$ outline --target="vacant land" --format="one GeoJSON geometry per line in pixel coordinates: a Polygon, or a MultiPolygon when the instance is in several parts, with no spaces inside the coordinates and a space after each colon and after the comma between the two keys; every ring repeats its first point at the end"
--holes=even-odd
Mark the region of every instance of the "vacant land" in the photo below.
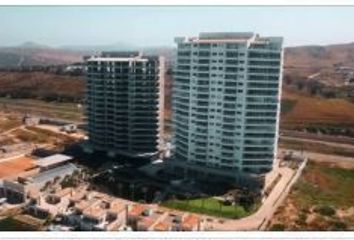
{"type": "Polygon", "coordinates": [[[280,148],[292,149],[293,150],[308,151],[325,154],[336,155],[348,157],[353,157],[354,159],[354,144],[352,148],[339,146],[341,145],[339,144],[338,145],[322,143],[314,141],[313,142],[309,141],[304,141],[300,139],[290,139],[280,138],[279,145],[280,148]]]}
{"type": "Polygon", "coordinates": [[[300,126],[309,126],[313,125],[328,126],[341,126],[354,127],[354,104],[342,99],[327,99],[319,97],[315,97],[288,90],[283,91],[284,108],[281,120],[281,126],[284,128],[292,128],[300,126]]]}
{"type": "Polygon", "coordinates": [[[199,213],[212,216],[228,218],[236,219],[244,217],[251,214],[253,211],[253,209],[246,211],[242,206],[236,205],[235,206],[229,205],[225,205],[217,199],[211,198],[200,198],[202,199],[180,200],[170,200],[162,204],[164,206],[170,208],[178,209],[179,210],[192,212],[199,213]]]}
{"type": "Polygon", "coordinates": [[[54,100],[63,102],[76,102],[82,100],[84,92],[84,81],[83,77],[78,77],[59,75],[49,73],[39,72],[0,72],[0,97],[25,98],[38,99],[50,101],[54,100]]]}
{"type": "Polygon", "coordinates": [[[354,230],[354,192],[351,190],[354,185],[354,168],[343,168],[333,164],[313,162],[310,161],[303,174],[290,193],[285,202],[277,211],[270,226],[270,230],[354,230]]]}
{"type": "Polygon", "coordinates": [[[353,206],[354,200],[354,192],[350,190],[354,184],[354,169],[343,169],[335,167],[330,167],[318,164],[310,163],[308,167],[305,171],[300,181],[295,185],[293,193],[294,200],[296,201],[301,208],[308,208],[314,205],[329,205],[335,207],[336,209],[341,208],[348,208],[353,206]]]}
{"type": "Polygon", "coordinates": [[[6,114],[0,113],[0,133],[2,133],[8,131],[17,127],[21,126],[22,123],[21,122],[20,118],[16,117],[18,116],[13,116],[9,114],[6,114]]]}
{"type": "Polygon", "coordinates": [[[21,173],[29,170],[34,168],[35,166],[34,160],[30,158],[24,157],[19,157],[21,158],[17,158],[5,161],[0,162],[0,178],[10,177],[11,176],[15,176],[21,173]]]}
{"type": "Polygon", "coordinates": [[[57,118],[75,121],[81,121],[83,117],[83,109],[80,105],[73,103],[62,103],[54,101],[48,102],[42,100],[28,99],[18,99],[0,98],[0,109],[4,111],[14,111],[18,112],[38,115],[48,117],[57,118]]]}

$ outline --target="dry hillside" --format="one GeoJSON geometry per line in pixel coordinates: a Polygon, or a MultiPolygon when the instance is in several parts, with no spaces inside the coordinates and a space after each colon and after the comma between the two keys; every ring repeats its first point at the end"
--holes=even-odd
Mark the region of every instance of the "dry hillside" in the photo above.
{"type": "Polygon", "coordinates": [[[84,82],[82,77],[64,76],[41,72],[0,72],[0,97],[10,96],[20,98],[32,98],[48,100],[78,101],[83,98],[84,86],[84,82]]]}
{"type": "Polygon", "coordinates": [[[354,68],[354,42],[349,44],[343,44],[323,46],[312,46],[290,47],[285,49],[284,59],[285,67],[289,69],[294,68],[300,69],[310,74],[315,73],[319,70],[325,68],[330,68],[334,66],[341,65],[352,67],[354,68]]]}
{"type": "Polygon", "coordinates": [[[47,47],[0,47],[0,67],[13,67],[24,66],[47,65],[56,65],[73,63],[82,61],[83,54],[79,52],[72,51],[60,49],[51,48],[47,47]]]}
{"type": "Polygon", "coordinates": [[[286,48],[284,56],[284,64],[285,74],[284,81],[286,85],[293,84],[298,85],[300,80],[307,84],[306,80],[312,80],[324,85],[333,87],[334,86],[338,87],[345,86],[346,84],[354,82],[354,43],[344,44],[322,46],[306,46],[286,48]],[[340,67],[346,68],[346,70],[340,69],[340,67]]]}

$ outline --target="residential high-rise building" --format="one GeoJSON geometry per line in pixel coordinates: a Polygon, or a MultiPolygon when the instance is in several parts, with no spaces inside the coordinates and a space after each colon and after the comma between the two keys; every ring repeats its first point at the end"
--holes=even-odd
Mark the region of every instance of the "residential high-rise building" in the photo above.
{"type": "Polygon", "coordinates": [[[86,149],[91,151],[95,150],[107,152],[110,156],[119,155],[125,155],[131,157],[146,156],[158,152],[161,145],[163,126],[163,79],[164,63],[163,58],[156,56],[145,56],[137,52],[108,52],[101,55],[102,56],[91,57],[86,60],[86,94],[88,127],[89,143],[86,149]]]}
{"type": "Polygon", "coordinates": [[[197,37],[186,38],[181,36],[175,39],[178,45],[176,65],[174,69],[173,103],[174,141],[174,153],[170,165],[175,173],[186,174],[193,177],[210,177],[236,179],[244,175],[249,175],[254,173],[258,176],[271,170],[274,164],[277,148],[282,72],[282,37],[262,37],[253,33],[202,33],[197,37]]]}

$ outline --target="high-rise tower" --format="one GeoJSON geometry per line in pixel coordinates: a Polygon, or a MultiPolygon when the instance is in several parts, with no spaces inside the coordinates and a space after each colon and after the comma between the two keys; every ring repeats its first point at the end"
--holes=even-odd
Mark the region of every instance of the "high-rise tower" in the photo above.
{"type": "Polygon", "coordinates": [[[155,56],[145,56],[137,52],[109,52],[97,57],[92,57],[86,60],[87,69],[86,78],[86,92],[89,144],[89,149],[104,151],[113,156],[117,154],[133,157],[157,153],[161,144],[163,125],[163,58],[155,56]]]}
{"type": "Polygon", "coordinates": [[[282,71],[282,37],[262,37],[253,33],[202,33],[197,37],[186,38],[181,37],[174,39],[178,45],[176,65],[174,71],[173,106],[173,119],[175,132],[174,139],[174,154],[170,164],[176,173],[188,174],[193,177],[204,176],[217,176],[235,179],[243,174],[254,173],[266,173],[272,169],[277,150],[282,71]]]}

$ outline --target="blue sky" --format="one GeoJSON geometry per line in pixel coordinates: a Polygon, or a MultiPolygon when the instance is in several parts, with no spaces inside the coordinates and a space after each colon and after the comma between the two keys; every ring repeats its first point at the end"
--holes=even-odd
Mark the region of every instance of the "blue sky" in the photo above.
{"type": "Polygon", "coordinates": [[[244,7],[240,6],[220,7],[166,7],[156,7],[152,6],[144,7],[129,7],[121,6],[111,7],[85,6],[71,7],[41,7],[29,6],[27,7],[0,7],[0,45],[17,45],[27,41],[32,41],[52,46],[73,45],[101,45],[119,43],[127,43],[137,47],[150,46],[173,46],[173,37],[178,36],[193,36],[202,31],[250,31],[257,32],[263,35],[271,35],[284,36],[286,46],[317,44],[325,44],[354,42],[354,7],[244,7]]]}

